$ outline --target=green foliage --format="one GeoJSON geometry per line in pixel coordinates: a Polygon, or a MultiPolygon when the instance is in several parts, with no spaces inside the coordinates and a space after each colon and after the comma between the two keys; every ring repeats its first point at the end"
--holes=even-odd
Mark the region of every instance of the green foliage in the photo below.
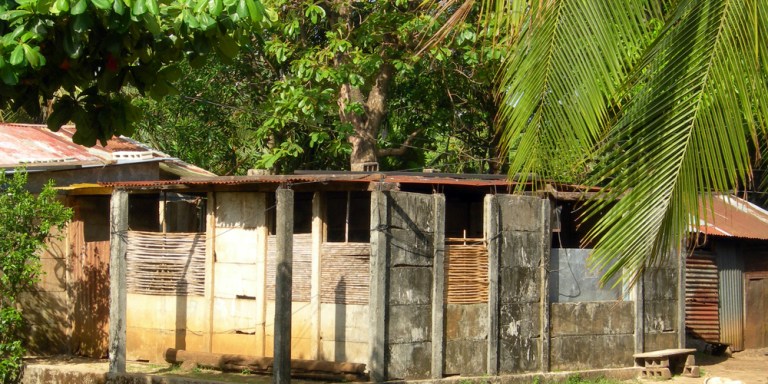
{"type": "Polygon", "coordinates": [[[752,187],[752,172],[766,146],[768,51],[768,3],[730,0],[669,2],[662,0],[533,2],[520,13],[507,12],[510,2],[484,1],[492,20],[503,19],[506,25],[520,26],[506,31],[512,45],[500,79],[500,123],[505,134],[502,141],[511,156],[509,173],[579,181],[605,188],[584,213],[584,220],[599,219],[586,240],[596,245],[591,259],[595,268],[605,271],[604,283],[619,275],[632,283],[647,268],[676,253],[691,224],[707,219],[707,202],[712,193],[727,193],[752,187]]]}
{"type": "Polygon", "coordinates": [[[104,142],[113,135],[129,134],[140,113],[122,91],[127,86],[151,97],[161,97],[175,91],[172,84],[180,75],[177,64],[187,59],[194,60],[215,53],[230,60],[250,35],[243,27],[274,18],[274,12],[265,8],[258,0],[192,0],[170,1],[144,0],[0,0],[0,108],[24,109],[32,116],[40,115],[41,106],[52,100],[52,109],[47,118],[50,129],[57,130],[71,120],[77,124],[76,142],[91,146],[98,140],[104,142]]]}
{"type": "Polygon", "coordinates": [[[493,76],[500,62],[501,52],[492,47],[489,36],[472,23],[463,23],[455,37],[419,55],[419,48],[438,28],[429,9],[405,2],[353,2],[343,9],[341,3],[328,1],[264,1],[267,5],[279,11],[278,19],[252,37],[252,42],[232,64],[213,58],[198,69],[182,68],[182,80],[177,84],[181,94],[167,97],[158,103],[141,101],[141,108],[149,111],[150,120],[141,124],[136,138],[151,142],[167,152],[223,174],[242,174],[249,168],[267,168],[281,173],[299,169],[346,169],[352,148],[348,138],[355,133],[355,127],[340,115],[353,113],[365,116],[369,109],[365,97],[340,108],[341,88],[347,84],[368,95],[383,67],[389,66],[393,72],[385,98],[386,113],[379,127],[374,132],[376,145],[382,150],[397,149],[408,140],[407,150],[380,161],[385,169],[437,167],[447,171],[486,171],[499,169],[498,163],[485,160],[497,156],[494,149],[497,139],[493,123],[496,108],[490,90],[493,76]],[[181,142],[188,135],[194,142],[201,135],[206,136],[212,145],[195,150],[181,142]]]}
{"type": "Polygon", "coordinates": [[[21,313],[16,306],[18,295],[31,287],[38,281],[41,270],[39,255],[46,240],[55,228],[60,228],[71,218],[71,211],[57,201],[55,191],[50,182],[37,197],[25,190],[27,175],[24,170],[18,169],[10,177],[0,173],[0,256],[0,322],[0,382],[6,383],[15,381],[18,377],[21,367],[21,359],[24,353],[22,342],[23,335],[19,333],[22,323],[21,313]]]}

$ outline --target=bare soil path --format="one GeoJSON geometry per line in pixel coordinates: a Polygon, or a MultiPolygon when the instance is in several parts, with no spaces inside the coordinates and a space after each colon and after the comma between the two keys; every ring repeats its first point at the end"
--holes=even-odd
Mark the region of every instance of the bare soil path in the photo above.
{"type": "Polygon", "coordinates": [[[734,380],[740,380],[746,384],[768,384],[768,347],[763,349],[747,350],[735,353],[730,356],[714,356],[702,354],[696,354],[696,362],[701,368],[702,374],[701,378],[691,378],[679,376],[675,376],[667,383],[694,384],[703,384],[707,378],[719,377],[734,380]]]}

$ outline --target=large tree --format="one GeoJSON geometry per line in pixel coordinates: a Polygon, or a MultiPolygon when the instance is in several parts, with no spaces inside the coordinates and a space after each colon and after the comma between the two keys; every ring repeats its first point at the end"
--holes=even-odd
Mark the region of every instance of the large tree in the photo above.
{"type": "Polygon", "coordinates": [[[171,84],[180,75],[176,65],[186,60],[197,60],[214,53],[226,57],[235,57],[240,45],[251,37],[248,27],[274,18],[274,13],[257,0],[189,0],[167,1],[147,0],[0,0],[0,109],[25,109],[32,117],[44,114],[50,128],[55,130],[70,120],[77,124],[76,142],[91,146],[98,140],[104,142],[114,135],[130,133],[139,111],[132,105],[124,90],[128,88],[153,97],[161,97],[173,91],[171,84]]]}
{"type": "Polygon", "coordinates": [[[647,267],[678,249],[691,224],[710,215],[707,196],[755,188],[751,181],[753,167],[765,158],[768,97],[768,3],[763,1],[733,0],[530,1],[525,8],[513,8],[518,2],[485,0],[488,19],[495,21],[510,38],[511,48],[498,84],[503,143],[511,155],[510,172],[522,175],[557,176],[565,163],[571,175],[584,175],[586,182],[604,186],[602,194],[592,201],[584,217],[600,217],[589,238],[597,243],[593,258],[596,266],[606,270],[605,280],[627,268],[624,276],[633,279],[647,267]]]}
{"type": "Polygon", "coordinates": [[[141,102],[149,117],[139,124],[138,139],[149,141],[172,154],[194,162],[199,160],[220,173],[242,173],[249,168],[267,168],[281,173],[297,169],[341,169],[360,162],[380,162],[383,169],[438,168],[445,170],[497,171],[496,133],[493,127],[495,104],[489,89],[501,57],[474,23],[460,23],[456,37],[424,52],[419,52],[421,45],[435,33],[438,27],[431,9],[405,2],[265,1],[278,12],[278,20],[262,28],[233,64],[213,59],[200,68],[184,68],[178,95],[165,98],[162,102],[141,102]],[[210,143],[213,150],[193,149],[182,141],[182,137],[191,137],[193,141],[210,143]],[[208,161],[225,160],[217,164],[208,161]]]}

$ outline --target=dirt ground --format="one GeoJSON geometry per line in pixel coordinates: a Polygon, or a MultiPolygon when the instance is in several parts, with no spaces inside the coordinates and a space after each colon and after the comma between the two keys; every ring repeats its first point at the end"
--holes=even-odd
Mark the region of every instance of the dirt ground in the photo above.
{"type": "Polygon", "coordinates": [[[692,384],[703,384],[707,378],[719,377],[734,380],[740,380],[746,384],[768,384],[768,348],[750,350],[734,353],[730,356],[714,356],[703,354],[696,354],[696,364],[700,366],[702,376],[699,378],[691,378],[679,376],[674,376],[669,383],[692,384]]]}
{"type": "MultiPolygon", "coordinates": [[[[749,350],[735,353],[729,356],[714,356],[700,353],[696,354],[696,364],[700,366],[701,372],[701,378],[690,378],[677,375],[665,383],[676,384],[704,384],[706,379],[716,377],[734,380],[740,380],[745,384],[768,384],[768,347],[757,350],[749,350]]],[[[234,373],[224,374],[216,371],[195,369],[191,371],[186,371],[178,367],[165,364],[159,365],[132,362],[128,364],[128,372],[156,375],[184,377],[222,382],[245,383],[271,383],[271,377],[241,373],[234,373]]],[[[60,357],[32,358],[25,359],[28,365],[55,367],[63,371],[94,372],[106,372],[108,368],[107,362],[103,360],[99,361],[73,357],[60,357]]],[[[631,383],[644,383],[660,381],[653,379],[648,380],[632,380],[631,383]]],[[[314,383],[305,381],[293,381],[300,383],[314,383]]]]}

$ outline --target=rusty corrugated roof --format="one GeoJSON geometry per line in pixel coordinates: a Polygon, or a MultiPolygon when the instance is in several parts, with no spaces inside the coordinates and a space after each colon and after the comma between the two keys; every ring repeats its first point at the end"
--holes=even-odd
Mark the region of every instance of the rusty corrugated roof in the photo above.
{"type": "Polygon", "coordinates": [[[39,125],[9,124],[0,124],[0,165],[7,167],[13,167],[21,165],[61,165],[65,163],[103,162],[104,158],[98,154],[88,151],[85,147],[72,143],[65,135],[52,132],[43,126],[39,125]]]}
{"type": "Polygon", "coordinates": [[[30,170],[47,170],[149,161],[162,162],[170,173],[180,175],[215,176],[211,172],[180,160],[126,137],[112,137],[104,147],[99,143],[89,148],[72,142],[72,137],[76,131],[74,126],[64,126],[57,132],[50,131],[45,125],[0,123],[0,168],[12,168],[23,166],[30,170]]]}
{"type": "Polygon", "coordinates": [[[179,180],[158,180],[105,183],[104,185],[128,188],[148,188],[178,185],[197,186],[212,185],[280,184],[295,184],[335,182],[340,183],[363,183],[380,182],[398,184],[421,184],[487,187],[500,186],[508,186],[512,184],[505,176],[491,177],[484,175],[479,175],[475,178],[470,175],[456,175],[452,177],[444,175],[433,175],[426,173],[414,173],[410,175],[399,173],[393,174],[383,173],[341,172],[336,173],[324,172],[316,174],[306,173],[291,175],[226,176],[197,178],[183,178],[179,180]]]}
{"type": "Polygon", "coordinates": [[[710,235],[753,239],[768,240],[768,211],[736,196],[718,195],[712,197],[712,204],[708,206],[702,198],[700,218],[698,228],[698,232],[710,235]]]}

